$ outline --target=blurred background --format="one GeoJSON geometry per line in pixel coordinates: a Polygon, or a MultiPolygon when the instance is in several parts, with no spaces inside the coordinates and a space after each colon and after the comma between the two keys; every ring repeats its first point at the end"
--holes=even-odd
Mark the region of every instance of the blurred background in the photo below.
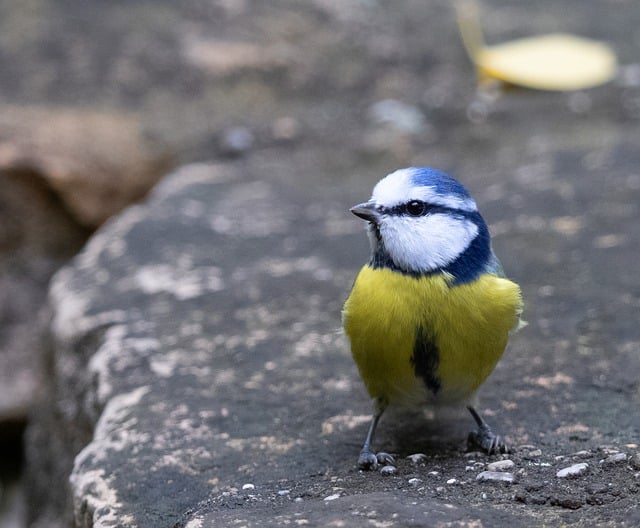
{"type": "MultiPolygon", "coordinates": [[[[77,253],[94,230],[129,204],[139,201],[170,168],[192,161],[219,161],[265,167],[264,179],[283,179],[310,192],[343,195],[345,209],[355,197],[366,199],[374,182],[398,166],[428,165],[451,171],[471,189],[489,220],[505,268],[524,285],[525,297],[541,300],[528,317],[540,335],[564,336],[575,309],[568,293],[602,282],[587,304],[597,311],[574,316],[576,325],[602,324],[602,310],[638,308],[640,295],[636,273],[628,265],[637,235],[640,176],[640,9],[636,0],[540,0],[536,2],[483,0],[476,19],[489,45],[560,31],[609,43],[619,63],[608,83],[567,91],[534,90],[491,82],[478,89],[476,69],[461,40],[453,4],[446,0],[181,0],[83,0],[0,0],[0,528],[19,527],[25,522],[20,477],[23,462],[22,435],[46,370],[47,286],[52,274],[77,253]],[[285,164],[290,171],[273,170],[285,164]]],[[[618,322],[614,332],[637,344],[633,327],[618,322]]]]}

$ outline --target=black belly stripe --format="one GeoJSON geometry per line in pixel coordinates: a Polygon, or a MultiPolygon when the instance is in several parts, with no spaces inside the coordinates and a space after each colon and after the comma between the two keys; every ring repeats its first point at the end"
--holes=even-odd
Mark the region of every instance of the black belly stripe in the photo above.
{"type": "Polygon", "coordinates": [[[437,375],[437,371],[439,364],[439,351],[434,335],[422,327],[417,327],[412,359],[411,360],[416,376],[421,377],[429,390],[436,396],[441,387],[441,383],[440,379],[437,375]]]}

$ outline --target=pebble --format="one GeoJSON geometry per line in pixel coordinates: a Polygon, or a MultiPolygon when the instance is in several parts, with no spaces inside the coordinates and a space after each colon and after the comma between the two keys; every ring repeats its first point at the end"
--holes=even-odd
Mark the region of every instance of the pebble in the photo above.
{"type": "Polygon", "coordinates": [[[255,489],[255,485],[251,483],[247,483],[242,486],[242,490],[251,490],[255,489]]]}
{"type": "Polygon", "coordinates": [[[516,480],[512,473],[500,471],[483,471],[477,475],[476,480],[481,481],[505,482],[512,483],[516,480]]]}
{"type": "Polygon", "coordinates": [[[458,482],[456,478],[452,478],[448,480],[445,482],[449,485],[456,484],[458,482]]]}
{"type": "Polygon", "coordinates": [[[615,464],[621,462],[625,462],[627,459],[627,455],[624,453],[617,453],[609,456],[605,459],[600,461],[600,463],[609,464],[615,464]]]}
{"type": "Polygon", "coordinates": [[[637,453],[630,458],[630,464],[633,469],[640,470],[640,453],[637,453]]]}
{"type": "Polygon", "coordinates": [[[255,142],[255,137],[252,131],[248,127],[240,126],[236,126],[224,131],[221,143],[221,147],[224,153],[230,156],[239,156],[244,154],[252,148],[255,142]]]}
{"type": "Polygon", "coordinates": [[[339,493],[335,493],[324,498],[323,500],[326,501],[332,501],[337,499],[340,498],[341,494],[339,493]]]}
{"type": "Polygon", "coordinates": [[[290,141],[297,138],[300,134],[300,125],[299,121],[292,117],[281,117],[274,121],[271,128],[274,139],[281,141],[290,141]]]}
{"type": "Polygon", "coordinates": [[[571,477],[578,476],[586,472],[588,468],[588,463],[580,463],[561,469],[556,473],[556,477],[561,478],[571,477]]]}
{"type": "Polygon", "coordinates": [[[417,453],[407,456],[407,457],[412,463],[416,464],[420,464],[425,463],[427,457],[425,454],[421,453],[417,453]]]}
{"type": "Polygon", "coordinates": [[[412,478],[408,480],[408,483],[415,486],[418,485],[423,482],[421,479],[417,478],[412,478]]]}
{"type": "Polygon", "coordinates": [[[425,118],[421,111],[418,107],[393,99],[385,99],[375,103],[370,106],[368,111],[370,120],[377,125],[388,125],[403,133],[410,135],[420,135],[424,132],[426,125],[425,118]]]}
{"type": "Polygon", "coordinates": [[[589,451],[585,450],[581,450],[572,454],[573,457],[584,458],[590,457],[593,454],[589,451]]]}
{"type": "Polygon", "coordinates": [[[286,490],[280,490],[276,493],[281,496],[285,496],[290,494],[290,490],[286,490]]]}
{"type": "Polygon", "coordinates": [[[535,449],[530,451],[525,455],[525,458],[529,458],[529,459],[533,458],[537,458],[541,456],[542,456],[542,451],[539,449],[535,449]]]}
{"type": "Polygon", "coordinates": [[[397,469],[395,466],[389,465],[385,465],[380,469],[380,473],[385,476],[389,476],[393,475],[397,473],[397,469]]]}
{"type": "Polygon", "coordinates": [[[514,467],[515,465],[513,461],[509,459],[504,459],[506,460],[502,460],[490,463],[487,466],[487,470],[492,472],[501,471],[505,471],[514,467]]]}

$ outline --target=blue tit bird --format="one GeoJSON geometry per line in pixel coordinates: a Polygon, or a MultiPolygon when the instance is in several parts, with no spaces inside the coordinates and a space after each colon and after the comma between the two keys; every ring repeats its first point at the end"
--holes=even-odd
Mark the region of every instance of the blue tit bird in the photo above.
{"type": "Polygon", "coordinates": [[[369,201],[352,207],[350,211],[368,222],[367,230],[372,252],[369,262],[358,273],[342,312],[343,325],[351,347],[351,351],[367,390],[375,404],[374,414],[357,463],[361,469],[374,469],[380,464],[393,463],[393,457],[383,452],[375,454],[372,448],[373,437],[380,418],[387,406],[455,405],[466,404],[478,427],[468,439],[489,453],[508,451],[506,443],[495,434],[470,404],[472,396],[493,370],[505,350],[510,332],[518,325],[522,307],[520,287],[506,278],[500,262],[492,250],[489,231],[473,199],[462,183],[435,169],[411,167],[395,171],[378,182],[369,201]]]}

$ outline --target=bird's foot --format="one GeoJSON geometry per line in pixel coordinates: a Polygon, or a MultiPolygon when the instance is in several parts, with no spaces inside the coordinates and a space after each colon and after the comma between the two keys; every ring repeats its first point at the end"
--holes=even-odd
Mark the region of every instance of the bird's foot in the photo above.
{"type": "Polygon", "coordinates": [[[476,448],[480,448],[489,455],[495,454],[508,453],[510,452],[510,447],[504,438],[494,433],[486,423],[482,423],[476,432],[470,432],[468,438],[468,447],[476,448]]]}
{"type": "Polygon", "coordinates": [[[358,468],[364,470],[376,470],[380,466],[384,466],[388,465],[395,466],[395,459],[391,454],[384,452],[380,452],[375,455],[372,451],[363,449],[360,454],[358,460],[358,468]]]}

